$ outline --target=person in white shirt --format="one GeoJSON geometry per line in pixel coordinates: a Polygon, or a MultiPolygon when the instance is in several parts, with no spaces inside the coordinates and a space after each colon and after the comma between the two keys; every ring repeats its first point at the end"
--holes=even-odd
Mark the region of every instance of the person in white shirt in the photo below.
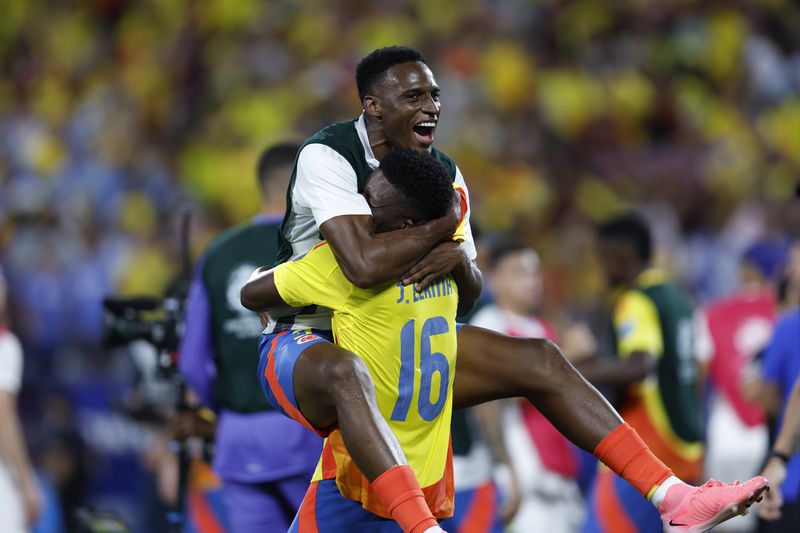
{"type": "Polygon", "coordinates": [[[37,520],[41,504],[41,499],[33,470],[26,449],[17,413],[17,394],[20,388],[22,373],[22,349],[17,337],[8,330],[6,318],[6,282],[0,269],[0,428],[0,507],[0,530],[4,533],[15,533],[27,531],[27,527],[37,520]]]}

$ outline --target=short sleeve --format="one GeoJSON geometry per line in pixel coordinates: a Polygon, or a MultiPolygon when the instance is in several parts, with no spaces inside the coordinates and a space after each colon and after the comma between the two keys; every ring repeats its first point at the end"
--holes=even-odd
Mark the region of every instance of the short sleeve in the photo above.
{"type": "Polygon", "coordinates": [[[348,161],[331,147],[321,144],[309,144],[302,149],[298,157],[295,181],[292,191],[294,200],[300,205],[310,209],[318,227],[331,218],[343,215],[371,215],[371,211],[364,197],[358,193],[358,185],[356,173],[348,161]]]}
{"type": "Polygon", "coordinates": [[[0,332],[0,391],[9,392],[15,394],[19,391],[21,384],[23,356],[21,345],[14,334],[7,332],[0,332]]]}
{"type": "Polygon", "coordinates": [[[618,351],[620,356],[625,357],[636,351],[645,351],[657,359],[663,354],[663,339],[657,311],[654,304],[645,295],[638,291],[628,291],[622,295],[615,309],[614,316],[614,325],[618,343],[618,351]]]}
{"type": "Polygon", "coordinates": [[[336,310],[341,309],[349,293],[352,286],[343,274],[334,256],[331,247],[324,241],[312,250],[301,259],[291,262],[284,263],[276,267],[274,273],[275,285],[281,297],[288,305],[296,307],[304,307],[310,305],[318,305],[336,310]]]}
{"type": "Polygon", "coordinates": [[[454,187],[461,190],[466,201],[467,212],[457,230],[457,236],[458,240],[463,240],[467,257],[471,260],[475,260],[477,256],[477,252],[470,224],[471,211],[469,193],[466,183],[460,169],[456,166],[456,174],[454,182],[454,187]]]}

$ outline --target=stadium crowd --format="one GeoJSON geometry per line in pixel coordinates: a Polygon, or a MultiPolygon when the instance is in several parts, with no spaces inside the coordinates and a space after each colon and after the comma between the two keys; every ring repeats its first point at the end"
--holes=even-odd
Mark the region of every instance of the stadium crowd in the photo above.
{"type": "Polygon", "coordinates": [[[471,190],[474,221],[491,245],[494,233],[511,233],[539,254],[544,290],[539,312],[559,328],[586,320],[602,342],[601,322],[607,294],[594,253],[595,225],[627,207],[637,206],[649,220],[658,244],[656,258],[700,306],[739,288],[739,258],[758,244],[757,262],[772,288],[786,275],[786,308],[800,304],[800,260],[789,261],[791,240],[800,238],[800,199],[792,199],[800,176],[800,8],[791,0],[618,2],[542,0],[407,2],[210,0],[206,1],[108,0],[54,3],[38,1],[8,3],[0,22],[0,258],[9,286],[11,329],[20,337],[26,358],[22,394],[23,421],[35,463],[53,480],[67,510],[110,492],[131,509],[139,497],[108,473],[134,468],[121,451],[143,454],[155,437],[141,436],[124,421],[91,415],[121,400],[118,390],[130,388],[134,372],[127,358],[111,358],[100,345],[103,322],[102,299],[110,294],[162,296],[179,271],[178,212],[188,204],[194,211],[192,246],[195,258],[218,231],[247,220],[259,209],[253,170],[261,148],[276,141],[304,138],[328,123],[355,116],[359,105],[352,78],[357,60],[376,47],[400,42],[424,51],[442,88],[443,114],[436,145],[457,160],[471,190]]]}

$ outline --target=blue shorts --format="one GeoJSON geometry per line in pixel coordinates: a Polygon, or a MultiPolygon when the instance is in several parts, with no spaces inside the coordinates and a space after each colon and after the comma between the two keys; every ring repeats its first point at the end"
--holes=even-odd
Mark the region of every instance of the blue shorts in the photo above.
{"type": "Polygon", "coordinates": [[[455,508],[453,517],[440,520],[440,526],[446,531],[455,533],[464,530],[477,533],[502,533],[504,529],[500,518],[499,509],[498,493],[493,482],[490,481],[476,488],[456,491],[455,496],[455,508]]]}
{"type": "Polygon", "coordinates": [[[287,533],[335,533],[348,532],[383,533],[402,533],[400,526],[393,520],[383,518],[364,509],[359,502],[347,499],[341,495],[334,479],[312,482],[294,520],[287,533]]]}
{"type": "Polygon", "coordinates": [[[332,342],[331,332],[307,329],[303,330],[286,331],[278,333],[262,334],[259,343],[259,361],[258,376],[261,387],[272,406],[283,414],[307,427],[324,437],[331,431],[318,430],[301,414],[294,392],[294,370],[298,357],[309,347],[321,342],[332,342]]]}

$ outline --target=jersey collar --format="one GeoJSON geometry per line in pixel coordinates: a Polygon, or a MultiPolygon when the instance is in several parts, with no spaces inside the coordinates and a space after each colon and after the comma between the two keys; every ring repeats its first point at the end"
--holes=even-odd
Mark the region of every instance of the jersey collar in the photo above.
{"type": "Polygon", "coordinates": [[[637,286],[641,288],[645,288],[666,282],[668,277],[665,271],[659,268],[648,268],[639,275],[637,279],[637,286]]]}
{"type": "Polygon", "coordinates": [[[370,145],[365,123],[364,113],[363,112],[355,123],[355,127],[360,141],[364,150],[365,159],[371,170],[379,167],[379,161],[375,158],[374,153],[370,145]]]}

